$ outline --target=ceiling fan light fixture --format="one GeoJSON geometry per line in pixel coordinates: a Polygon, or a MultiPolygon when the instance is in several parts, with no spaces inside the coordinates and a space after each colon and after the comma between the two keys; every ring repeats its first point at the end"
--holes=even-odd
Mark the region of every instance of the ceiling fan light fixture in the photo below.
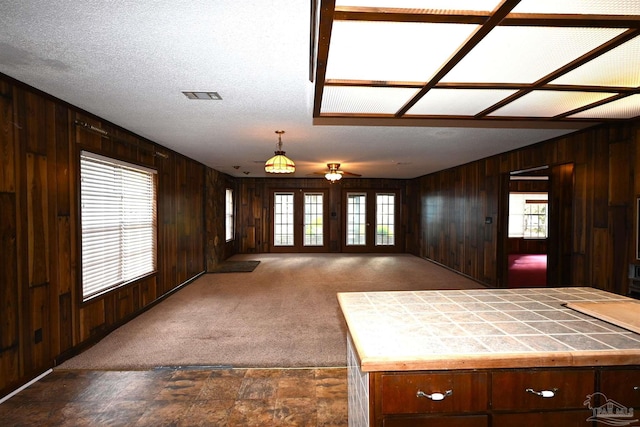
{"type": "Polygon", "coordinates": [[[333,183],[341,179],[343,175],[337,172],[329,172],[325,174],[325,178],[333,183]]]}
{"type": "Polygon", "coordinates": [[[324,177],[332,183],[333,183],[340,180],[342,177],[343,172],[338,170],[338,169],[340,165],[339,163],[331,163],[327,164],[328,168],[329,168],[329,172],[326,173],[324,177]]]}
{"type": "Polygon", "coordinates": [[[285,155],[285,153],[282,149],[282,144],[281,135],[286,131],[278,130],[274,132],[279,135],[278,136],[277,150],[275,151],[275,155],[266,161],[265,166],[265,172],[270,173],[291,173],[295,172],[295,163],[285,155]]]}

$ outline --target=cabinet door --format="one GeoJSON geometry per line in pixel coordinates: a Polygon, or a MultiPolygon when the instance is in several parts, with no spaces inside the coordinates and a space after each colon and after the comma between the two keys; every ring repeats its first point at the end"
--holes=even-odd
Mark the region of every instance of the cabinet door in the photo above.
{"type": "Polygon", "coordinates": [[[459,427],[488,427],[488,415],[478,415],[476,416],[459,416],[437,417],[420,417],[398,418],[386,418],[383,422],[383,427],[459,427]]]}
{"type": "MultiPolygon", "coordinates": [[[[640,408],[640,367],[636,367],[632,369],[614,370],[602,370],[600,373],[600,392],[605,396],[601,396],[602,400],[607,399],[614,401],[627,408],[640,408]]],[[[604,400],[596,403],[602,405],[606,403],[604,400]]]]}
{"type": "Polygon", "coordinates": [[[382,376],[382,414],[420,414],[475,412],[486,411],[488,407],[488,372],[469,372],[449,373],[419,373],[386,374],[382,376]]]}
{"type": "Polygon", "coordinates": [[[595,393],[595,371],[591,369],[568,369],[550,370],[530,370],[498,371],[492,373],[492,406],[494,411],[511,410],[577,409],[584,408],[585,396],[595,393]]]}
{"type": "Polygon", "coordinates": [[[592,415],[589,411],[585,410],[575,411],[536,413],[504,414],[494,414],[492,422],[492,427],[553,427],[557,426],[566,427],[592,427],[594,422],[586,420],[592,415]]]}

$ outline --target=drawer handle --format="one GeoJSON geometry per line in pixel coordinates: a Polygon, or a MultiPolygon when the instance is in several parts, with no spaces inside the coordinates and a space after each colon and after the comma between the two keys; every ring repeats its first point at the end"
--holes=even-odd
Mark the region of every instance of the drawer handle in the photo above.
{"type": "Polygon", "coordinates": [[[452,390],[447,390],[444,394],[442,393],[437,392],[437,393],[428,394],[420,390],[416,393],[416,397],[424,397],[429,399],[433,401],[440,401],[453,394],[452,390]]]}
{"type": "Polygon", "coordinates": [[[553,388],[552,390],[548,390],[536,391],[530,388],[528,388],[524,391],[543,397],[544,398],[553,398],[558,390],[558,388],[553,388]]]}
{"type": "Polygon", "coordinates": [[[634,391],[638,391],[640,390],[640,386],[634,386],[633,389],[634,391]]]}

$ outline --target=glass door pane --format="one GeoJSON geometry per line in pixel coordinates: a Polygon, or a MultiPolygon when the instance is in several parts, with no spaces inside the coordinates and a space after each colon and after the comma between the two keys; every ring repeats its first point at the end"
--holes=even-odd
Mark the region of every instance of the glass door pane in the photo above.
{"type": "Polygon", "coordinates": [[[304,198],[304,237],[303,246],[323,246],[324,229],[323,224],[323,193],[305,193],[304,198]]]}
{"type": "Polygon", "coordinates": [[[375,244],[377,246],[391,246],[395,245],[395,194],[376,193],[376,221],[375,244]]]}
{"type": "Polygon", "coordinates": [[[274,246],[294,246],[294,193],[274,193],[274,246]]]}
{"type": "Polygon", "coordinates": [[[347,237],[346,242],[347,246],[366,245],[366,193],[347,193],[347,237]]]}

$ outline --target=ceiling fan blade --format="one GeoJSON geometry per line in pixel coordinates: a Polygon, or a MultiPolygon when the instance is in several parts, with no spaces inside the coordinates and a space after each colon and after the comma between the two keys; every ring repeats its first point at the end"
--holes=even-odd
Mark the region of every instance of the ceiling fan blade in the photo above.
{"type": "MultiPolygon", "coordinates": [[[[360,177],[362,175],[360,174],[354,173],[338,169],[338,170],[334,171],[344,176],[360,177]]],[[[307,174],[307,176],[313,176],[315,175],[324,176],[328,173],[332,171],[329,170],[326,170],[322,171],[317,171],[307,174]]]]}

